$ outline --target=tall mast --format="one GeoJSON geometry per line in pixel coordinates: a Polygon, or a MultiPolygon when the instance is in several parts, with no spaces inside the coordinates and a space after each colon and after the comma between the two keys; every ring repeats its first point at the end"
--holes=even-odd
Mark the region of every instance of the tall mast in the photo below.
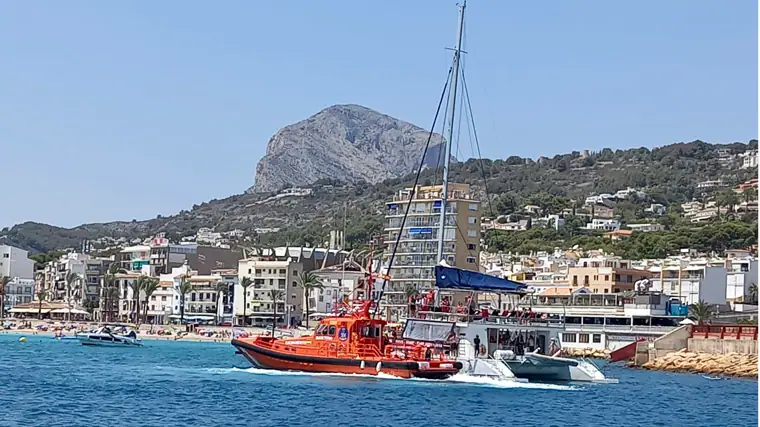
{"type": "Polygon", "coordinates": [[[460,57],[462,45],[462,41],[466,0],[459,6],[459,15],[456,46],[454,52],[452,68],[451,85],[449,95],[448,125],[445,146],[441,200],[440,220],[438,237],[437,260],[439,262],[444,259],[444,242],[446,207],[448,195],[448,180],[451,152],[451,147],[453,139],[458,80],[460,65],[460,57]]]}

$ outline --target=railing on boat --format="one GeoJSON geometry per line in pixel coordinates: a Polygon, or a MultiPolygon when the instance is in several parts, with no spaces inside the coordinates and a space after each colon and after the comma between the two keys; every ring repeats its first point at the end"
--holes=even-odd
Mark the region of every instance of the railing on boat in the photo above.
{"type": "Polygon", "coordinates": [[[732,325],[694,325],[691,329],[691,338],[717,339],[746,340],[758,340],[758,326],[732,325]]]}

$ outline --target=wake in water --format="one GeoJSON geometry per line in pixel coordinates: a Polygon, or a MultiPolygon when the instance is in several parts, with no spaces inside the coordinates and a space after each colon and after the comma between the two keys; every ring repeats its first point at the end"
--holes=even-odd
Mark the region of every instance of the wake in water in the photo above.
{"type": "Polygon", "coordinates": [[[526,383],[511,381],[506,381],[485,377],[478,377],[461,374],[457,374],[446,380],[433,380],[417,378],[405,379],[382,373],[377,375],[359,374],[321,373],[315,373],[299,371],[282,371],[254,368],[208,368],[204,371],[213,374],[245,373],[258,375],[279,376],[300,376],[323,377],[339,377],[360,378],[377,379],[399,381],[409,381],[431,383],[454,384],[466,384],[477,386],[499,388],[524,388],[554,390],[579,390],[576,387],[570,386],[551,384],[533,383],[526,383]]]}

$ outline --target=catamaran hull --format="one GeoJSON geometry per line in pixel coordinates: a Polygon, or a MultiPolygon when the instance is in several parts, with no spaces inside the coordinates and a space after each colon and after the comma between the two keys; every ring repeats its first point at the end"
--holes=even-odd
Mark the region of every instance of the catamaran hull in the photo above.
{"type": "Polygon", "coordinates": [[[431,367],[424,362],[380,360],[376,359],[357,359],[304,356],[279,352],[250,343],[233,339],[232,344],[254,367],[265,369],[323,373],[374,375],[381,373],[403,378],[445,379],[459,372],[462,366],[461,362],[453,362],[442,367],[431,367]]]}

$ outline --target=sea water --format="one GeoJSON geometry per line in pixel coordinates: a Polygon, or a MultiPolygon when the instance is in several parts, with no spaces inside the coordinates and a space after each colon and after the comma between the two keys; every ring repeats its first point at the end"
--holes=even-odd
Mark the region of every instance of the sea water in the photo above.
{"type": "Polygon", "coordinates": [[[408,380],[380,377],[280,372],[255,369],[228,344],[155,341],[146,340],[141,348],[106,348],[82,346],[77,341],[59,341],[49,337],[27,336],[27,342],[19,342],[19,335],[0,335],[0,426],[311,426],[486,426],[490,427],[613,426],[749,426],[757,424],[758,383],[751,380],[708,380],[699,375],[677,374],[633,370],[613,365],[602,366],[605,375],[619,379],[619,384],[523,384],[458,376],[446,381],[408,380]]]}

